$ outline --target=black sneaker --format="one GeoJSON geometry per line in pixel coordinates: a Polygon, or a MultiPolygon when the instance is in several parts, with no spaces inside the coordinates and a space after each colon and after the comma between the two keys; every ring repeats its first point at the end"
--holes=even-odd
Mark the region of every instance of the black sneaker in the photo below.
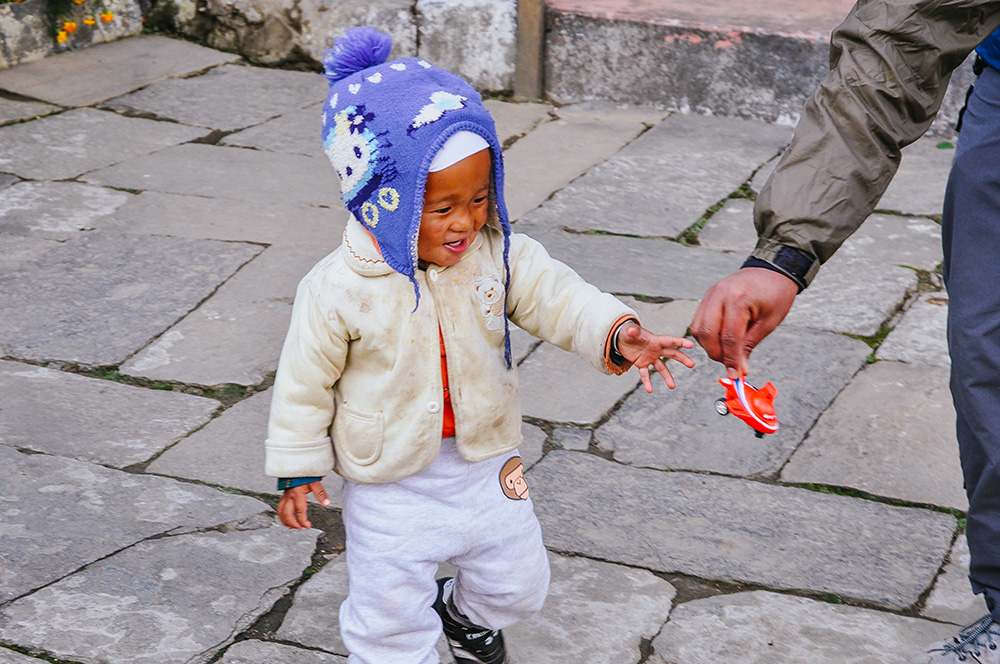
{"type": "Polygon", "coordinates": [[[1000,626],[988,615],[960,629],[957,637],[936,645],[916,660],[914,664],[954,664],[960,662],[983,664],[1000,664],[1000,626]]]}
{"type": "Polygon", "coordinates": [[[442,620],[443,630],[449,645],[449,649],[457,664],[510,664],[501,631],[478,626],[472,623],[455,608],[451,600],[454,578],[448,577],[437,580],[438,592],[433,607],[442,620]]]}

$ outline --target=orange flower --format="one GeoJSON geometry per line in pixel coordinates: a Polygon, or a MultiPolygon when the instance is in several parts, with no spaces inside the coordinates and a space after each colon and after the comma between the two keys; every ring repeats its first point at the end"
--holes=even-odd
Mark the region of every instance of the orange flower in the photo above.
{"type": "Polygon", "coordinates": [[[67,33],[64,31],[58,31],[56,37],[56,41],[59,43],[65,43],[68,39],[67,33]]]}
{"type": "Polygon", "coordinates": [[[71,34],[75,32],[77,28],[77,23],[73,21],[65,21],[63,25],[63,29],[67,34],[71,34]]]}
{"type": "Polygon", "coordinates": [[[88,26],[92,26],[96,24],[96,21],[92,16],[88,16],[83,19],[83,23],[88,26]]]}
{"type": "Polygon", "coordinates": [[[100,13],[100,17],[103,22],[111,22],[114,18],[113,12],[109,11],[104,12],[100,13]]]}
{"type": "Polygon", "coordinates": [[[83,4],[86,0],[73,0],[75,4],[79,5],[83,4]]]}

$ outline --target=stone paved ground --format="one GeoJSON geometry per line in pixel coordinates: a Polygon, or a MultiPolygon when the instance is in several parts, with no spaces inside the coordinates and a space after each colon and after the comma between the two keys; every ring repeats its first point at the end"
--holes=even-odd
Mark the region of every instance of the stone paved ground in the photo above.
{"type": "MultiPolygon", "coordinates": [[[[273,523],[274,484],[261,473],[270,384],[298,278],[338,243],[345,220],[332,171],[316,145],[324,82],[318,75],[250,67],[230,56],[166,37],[138,37],[100,48],[111,78],[93,77],[87,50],[0,73],[0,170],[0,664],[131,662],[345,663],[335,616],[347,584],[338,507],[313,512],[316,531],[292,533],[273,523]]],[[[619,378],[598,375],[581,360],[516,330],[512,339],[525,393],[524,458],[553,566],[553,591],[541,615],[508,631],[518,663],[897,662],[983,612],[965,583],[968,555],[943,339],[947,297],[940,287],[939,209],[952,148],[926,139],[911,148],[879,212],[829,263],[780,329],[754,354],[754,377],[776,384],[781,431],[760,441],[740,422],[714,413],[720,369],[695,350],[696,369],[676,368],[677,391],[642,392],[635,372],[619,378]]],[[[591,281],[631,301],[651,328],[683,335],[706,287],[738,266],[754,240],[751,201],[790,137],[790,128],[752,121],[680,115],[635,106],[518,104],[488,101],[505,140],[510,207],[518,229],[534,234],[591,281]]]]}

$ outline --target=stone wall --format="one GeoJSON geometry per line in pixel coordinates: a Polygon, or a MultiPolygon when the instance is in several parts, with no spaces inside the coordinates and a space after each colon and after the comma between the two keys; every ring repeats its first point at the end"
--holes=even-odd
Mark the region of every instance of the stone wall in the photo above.
{"type": "Polygon", "coordinates": [[[105,42],[140,33],[143,28],[141,0],[103,0],[102,9],[112,12],[115,18],[109,22],[101,21],[97,16],[97,10],[92,0],[87,1],[81,5],[72,4],[70,12],[65,18],[77,22],[77,30],[63,43],[58,43],[55,38],[56,32],[47,11],[47,0],[25,0],[24,2],[0,4],[0,70],[17,64],[37,60],[56,53],[82,48],[97,43],[105,42]],[[93,26],[86,25],[83,20],[90,15],[97,19],[93,26]]]}
{"type": "Polygon", "coordinates": [[[317,70],[323,52],[348,28],[361,25],[374,26],[392,36],[394,45],[392,57],[421,56],[468,79],[477,88],[485,90],[508,90],[512,88],[516,53],[516,0],[380,0],[376,2],[359,2],[355,0],[156,0],[148,18],[150,23],[203,42],[212,47],[240,53],[252,62],[264,65],[292,65],[317,70]]]}

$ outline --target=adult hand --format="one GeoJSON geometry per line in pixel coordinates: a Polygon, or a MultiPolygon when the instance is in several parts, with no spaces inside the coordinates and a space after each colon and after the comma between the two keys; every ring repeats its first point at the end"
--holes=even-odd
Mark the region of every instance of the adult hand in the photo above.
{"type": "Polygon", "coordinates": [[[692,334],[710,358],[723,364],[730,379],[748,373],[748,356],[757,344],[775,329],[788,313],[799,289],[792,279],[767,268],[746,267],[725,278],[709,288],[694,316],[690,329],[692,334]]]}
{"type": "Polygon", "coordinates": [[[325,491],[321,482],[318,481],[284,490],[276,511],[282,523],[290,529],[300,529],[313,527],[307,516],[308,505],[307,497],[310,492],[314,494],[316,498],[323,506],[328,507],[331,503],[325,491]]]}

